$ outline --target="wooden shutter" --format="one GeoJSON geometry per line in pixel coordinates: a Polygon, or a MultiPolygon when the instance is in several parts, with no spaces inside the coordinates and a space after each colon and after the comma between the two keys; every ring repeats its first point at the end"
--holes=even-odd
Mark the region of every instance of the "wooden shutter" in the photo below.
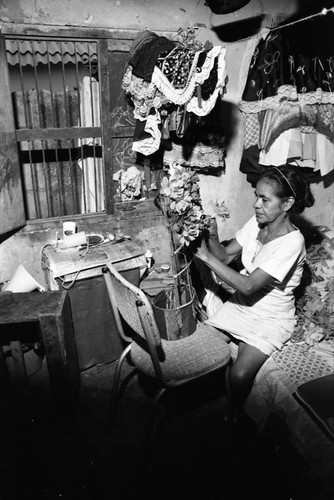
{"type": "Polygon", "coordinates": [[[113,174],[122,168],[126,169],[135,163],[136,159],[136,155],[132,150],[132,146],[134,130],[135,120],[133,116],[133,108],[129,103],[128,99],[121,87],[122,80],[124,72],[129,49],[133,40],[131,39],[111,39],[102,41],[107,50],[102,51],[107,56],[107,60],[103,58],[102,53],[100,58],[102,104],[102,113],[104,156],[106,180],[106,209],[107,213],[114,213],[117,200],[116,193],[116,189],[117,183],[113,181],[113,174]]]}
{"type": "Polygon", "coordinates": [[[0,95],[0,215],[0,234],[8,233],[26,224],[21,178],[16,140],[15,125],[12,108],[7,61],[6,59],[5,42],[4,37],[0,35],[0,86],[1,90],[0,95]]]}

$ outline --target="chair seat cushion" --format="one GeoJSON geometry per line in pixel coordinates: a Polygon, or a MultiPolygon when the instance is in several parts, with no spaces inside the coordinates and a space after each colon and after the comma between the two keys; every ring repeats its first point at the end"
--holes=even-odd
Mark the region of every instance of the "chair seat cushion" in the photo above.
{"type": "MultiPolygon", "coordinates": [[[[205,374],[227,365],[230,359],[230,348],[223,335],[218,329],[206,324],[199,324],[194,333],[187,337],[173,341],[162,340],[162,344],[165,355],[165,360],[160,364],[165,378],[167,382],[179,381],[198,377],[205,374]]],[[[155,371],[149,353],[147,352],[134,341],[131,345],[131,359],[137,368],[148,375],[155,377],[155,371]]]]}

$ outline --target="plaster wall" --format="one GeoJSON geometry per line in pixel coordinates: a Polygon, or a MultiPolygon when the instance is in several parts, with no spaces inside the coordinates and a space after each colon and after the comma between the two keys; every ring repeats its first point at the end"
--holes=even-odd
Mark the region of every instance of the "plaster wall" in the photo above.
{"type": "MultiPolygon", "coordinates": [[[[0,0],[0,22],[32,25],[36,24],[45,26],[46,32],[50,26],[82,26],[102,28],[162,31],[176,31],[180,28],[197,26],[197,37],[203,42],[207,40],[216,45],[223,45],[226,49],[226,66],[228,77],[227,91],[222,102],[222,118],[229,131],[226,164],[226,173],[220,177],[201,175],[201,192],[204,208],[210,213],[209,200],[220,202],[224,201],[230,210],[230,218],[223,222],[219,222],[219,229],[221,240],[231,238],[235,232],[252,214],[253,189],[239,169],[242,152],[242,129],[237,105],[242,95],[250,56],[258,38],[237,36],[238,22],[250,19],[258,19],[261,27],[271,26],[295,13],[298,7],[298,0],[251,0],[249,4],[233,13],[225,15],[215,15],[205,4],[205,0],[99,0],[92,2],[88,0],[0,0]],[[224,32],[235,22],[236,39],[242,41],[224,41],[224,32]]],[[[40,268],[40,247],[55,233],[55,226],[51,223],[51,229],[41,226],[20,231],[0,244],[0,281],[8,280],[20,261],[38,279],[43,280],[40,268]]],[[[333,179],[313,185],[317,203],[305,213],[306,220],[314,224],[325,224],[334,228],[334,215],[330,209],[334,202],[334,184],[333,179]]],[[[143,239],[145,245],[155,247],[160,259],[164,260],[169,250],[166,240],[165,229],[161,221],[154,223],[156,228],[152,233],[148,229],[147,223],[139,223],[140,230],[139,239],[143,239]]]]}
{"type": "Polygon", "coordinates": [[[196,23],[210,30],[210,26],[224,23],[228,23],[248,17],[261,14],[270,14],[274,12],[285,17],[293,13],[296,8],[296,0],[253,0],[243,8],[233,13],[225,15],[215,15],[205,4],[205,0],[97,0],[93,2],[89,0],[0,0],[1,21],[6,22],[51,25],[67,25],[141,30],[146,29],[158,31],[177,30],[181,27],[194,26],[196,23]]]}

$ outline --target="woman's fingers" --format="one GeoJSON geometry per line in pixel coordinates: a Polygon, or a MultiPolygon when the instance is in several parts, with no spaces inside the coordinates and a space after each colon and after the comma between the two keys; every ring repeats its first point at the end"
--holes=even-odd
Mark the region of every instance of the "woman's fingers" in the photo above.
{"type": "Polygon", "coordinates": [[[213,216],[210,220],[210,225],[208,229],[209,233],[211,237],[218,237],[218,231],[217,222],[215,218],[213,216]]]}

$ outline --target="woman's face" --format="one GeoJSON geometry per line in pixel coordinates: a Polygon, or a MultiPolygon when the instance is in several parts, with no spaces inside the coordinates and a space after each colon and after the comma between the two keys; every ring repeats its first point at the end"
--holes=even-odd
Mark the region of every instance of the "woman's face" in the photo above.
{"type": "Polygon", "coordinates": [[[255,211],[256,219],[259,224],[264,224],[274,221],[285,213],[284,208],[286,200],[284,201],[275,194],[275,190],[272,184],[264,180],[258,182],[256,186],[255,193],[256,199],[253,205],[255,211]]]}

